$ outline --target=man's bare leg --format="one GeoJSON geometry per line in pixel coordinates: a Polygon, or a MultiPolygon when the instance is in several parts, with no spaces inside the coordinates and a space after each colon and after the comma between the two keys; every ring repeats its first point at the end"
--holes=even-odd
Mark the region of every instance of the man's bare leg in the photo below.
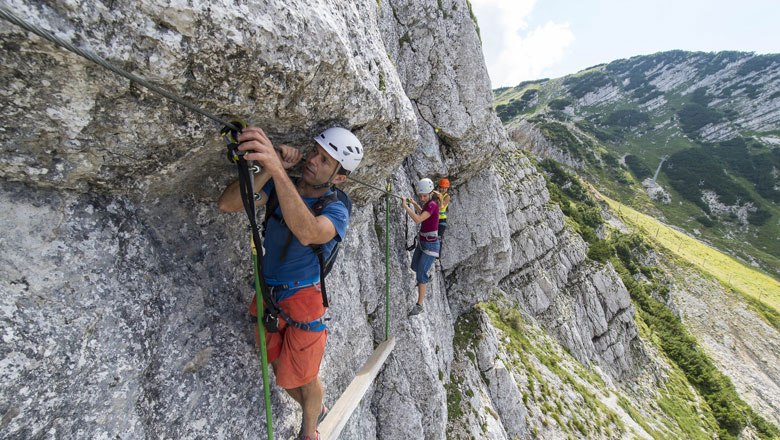
{"type": "MultiPolygon", "coordinates": [[[[301,387],[290,389],[285,389],[285,391],[297,402],[303,407],[303,396],[301,391],[301,387]]],[[[276,368],[278,360],[273,361],[271,364],[276,375],[276,368]]]]}
{"type": "Polygon", "coordinates": [[[317,420],[321,412],[323,395],[323,388],[318,376],[313,381],[297,389],[301,392],[302,398],[303,422],[303,432],[312,439],[316,439],[317,420]]]}
{"type": "Polygon", "coordinates": [[[299,388],[289,389],[284,390],[297,402],[302,406],[303,406],[303,398],[301,390],[300,386],[299,388]]]}

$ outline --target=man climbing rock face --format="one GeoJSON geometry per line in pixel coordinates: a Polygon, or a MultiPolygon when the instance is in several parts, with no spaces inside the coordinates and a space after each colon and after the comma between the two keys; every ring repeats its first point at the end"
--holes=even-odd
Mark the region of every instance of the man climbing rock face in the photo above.
{"type": "MultiPolygon", "coordinates": [[[[272,366],[279,386],[301,405],[304,416],[299,439],[318,439],[317,424],[328,410],[322,405],[323,389],[318,375],[327,337],[323,316],[326,311],[326,301],[321,290],[321,262],[316,253],[320,248],[326,260],[346,234],[350,211],[343,201],[333,196],[334,186],[345,181],[348,174],[357,167],[363,155],[363,146],[350,131],[339,127],[330,128],[315,138],[316,146],[306,157],[300,178],[292,180],[286,172],[302,159],[302,154],[294,147],[283,145],[277,151],[261,128],[249,127],[242,131],[238,139],[246,161],[253,160],[263,168],[254,178],[253,186],[255,193],[260,189],[257,206],[268,205],[269,215],[265,231],[263,273],[271,295],[281,310],[277,332],[266,332],[268,359],[272,366]]],[[[243,211],[239,182],[234,180],[223,192],[218,203],[221,210],[227,212],[243,211]]],[[[249,312],[256,316],[256,305],[253,300],[249,312]]]]}

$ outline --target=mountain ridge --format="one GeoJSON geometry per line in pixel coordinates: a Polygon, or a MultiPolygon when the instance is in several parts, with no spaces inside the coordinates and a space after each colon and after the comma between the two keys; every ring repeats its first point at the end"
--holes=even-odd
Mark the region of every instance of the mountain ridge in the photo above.
{"type": "Polygon", "coordinates": [[[497,112],[506,126],[510,137],[541,157],[549,157],[581,170],[603,191],[622,201],[649,212],[773,274],[780,277],[780,141],[780,55],[729,51],[717,53],[670,51],[618,60],[596,66],[562,78],[523,82],[518,87],[495,89],[497,112]],[[658,180],[651,180],[662,162],[658,180]]]}

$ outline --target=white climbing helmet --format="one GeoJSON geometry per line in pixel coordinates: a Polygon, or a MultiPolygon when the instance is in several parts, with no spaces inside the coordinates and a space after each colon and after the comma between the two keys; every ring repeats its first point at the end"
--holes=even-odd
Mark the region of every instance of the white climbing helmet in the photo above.
{"type": "Polygon", "coordinates": [[[355,170],[359,164],[363,156],[363,149],[362,145],[358,139],[353,133],[346,129],[341,127],[333,127],[324,131],[313,139],[328,152],[328,154],[339,162],[344,170],[351,172],[355,170]]]}
{"type": "Polygon", "coordinates": [[[434,184],[432,180],[428,178],[422,178],[417,184],[417,194],[430,194],[434,189],[434,184]]]}

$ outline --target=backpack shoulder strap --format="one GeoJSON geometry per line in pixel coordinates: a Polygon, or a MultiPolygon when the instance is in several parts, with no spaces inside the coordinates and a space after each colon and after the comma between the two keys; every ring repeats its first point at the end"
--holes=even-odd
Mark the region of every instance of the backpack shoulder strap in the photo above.
{"type": "MultiPolygon", "coordinates": [[[[327,259],[325,259],[323,246],[318,244],[310,246],[317,256],[320,268],[320,280],[323,303],[323,307],[329,307],[329,303],[326,291],[325,279],[332,267],[338,254],[340,242],[337,241],[330,254],[327,259]]],[[[317,200],[317,202],[312,206],[312,210],[315,216],[321,215],[325,208],[331,204],[341,201],[347,209],[349,215],[351,215],[352,205],[352,201],[344,191],[334,186],[333,191],[317,200]]]]}
{"type": "Polygon", "coordinates": [[[279,201],[278,196],[274,187],[271,192],[268,196],[268,200],[266,201],[264,218],[262,224],[264,234],[267,227],[267,223],[274,214],[276,210],[279,205],[279,201]]]}

